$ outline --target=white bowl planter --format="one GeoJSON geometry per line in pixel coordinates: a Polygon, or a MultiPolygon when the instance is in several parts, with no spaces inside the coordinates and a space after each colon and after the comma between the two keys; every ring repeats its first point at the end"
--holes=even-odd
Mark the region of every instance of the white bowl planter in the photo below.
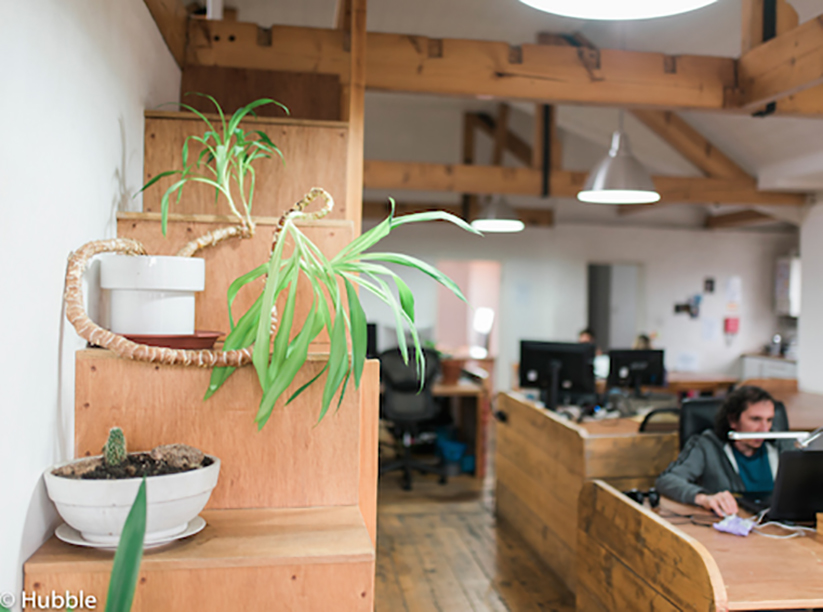
{"type": "MultiPolygon", "coordinates": [[[[86,541],[107,546],[117,546],[121,532],[142,480],[137,478],[111,480],[99,479],[80,479],[57,476],[52,471],[75,462],[71,461],[54,466],[46,471],[44,477],[48,494],[65,522],[80,533],[86,541]]],[[[147,477],[147,527],[144,541],[146,545],[167,540],[185,531],[190,521],[203,510],[217,481],[220,468],[220,459],[207,455],[213,462],[208,466],[174,474],[147,477]]]]}
{"type": "Polygon", "coordinates": [[[148,335],[190,335],[194,333],[195,307],[195,292],[204,290],[205,281],[205,260],[194,257],[112,255],[101,259],[101,288],[110,290],[110,330],[119,334],[148,335]]]}

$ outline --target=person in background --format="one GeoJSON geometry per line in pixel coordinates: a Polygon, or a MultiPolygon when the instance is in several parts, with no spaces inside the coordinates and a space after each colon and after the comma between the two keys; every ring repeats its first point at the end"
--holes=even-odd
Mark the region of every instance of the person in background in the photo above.
{"type": "Polygon", "coordinates": [[[645,334],[639,334],[636,338],[632,347],[632,349],[637,350],[651,350],[652,348],[651,338],[645,334]]]}
{"type": "Polygon", "coordinates": [[[593,331],[589,328],[585,328],[579,332],[578,337],[578,342],[581,343],[596,344],[594,335],[593,331]]]}
{"type": "Polygon", "coordinates": [[[690,437],[678,458],[657,478],[656,487],[660,494],[682,503],[700,506],[721,516],[736,514],[738,507],[733,493],[752,492],[768,492],[773,489],[780,453],[794,446],[791,440],[728,440],[728,432],[769,432],[771,428],[775,412],[773,399],[764,389],[752,386],[743,386],[730,393],[716,415],[714,428],[690,437]]]}

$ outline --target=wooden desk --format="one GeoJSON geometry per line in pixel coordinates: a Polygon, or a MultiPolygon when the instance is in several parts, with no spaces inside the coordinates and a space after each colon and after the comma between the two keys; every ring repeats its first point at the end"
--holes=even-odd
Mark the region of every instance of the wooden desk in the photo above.
{"type": "Polygon", "coordinates": [[[678,455],[678,439],[675,433],[638,433],[639,422],[625,419],[604,420],[587,424],[576,424],[559,415],[541,408],[518,393],[501,393],[497,400],[497,409],[506,415],[506,421],[496,423],[496,505],[498,517],[510,523],[548,565],[570,588],[574,589],[578,498],[584,481],[600,477],[622,490],[634,488],[649,489],[659,473],[678,455]]]}
{"type": "MultiPolygon", "coordinates": [[[[645,392],[667,392],[675,394],[684,393],[689,391],[710,392],[714,395],[720,392],[727,392],[731,387],[739,382],[738,377],[720,374],[684,372],[668,372],[666,378],[668,384],[664,387],[642,387],[645,392]]],[[[606,380],[599,378],[596,382],[596,391],[603,394],[608,390],[606,380]]]]}
{"type": "MultiPolygon", "coordinates": [[[[823,606],[823,540],[816,534],[785,540],[778,540],[753,534],[745,538],[724,533],[666,514],[666,509],[682,512],[683,506],[663,500],[661,516],[633,502],[601,480],[584,484],[579,502],[577,610],[638,610],[642,609],[727,610],[804,609],[823,606]]],[[[705,514],[701,509],[687,507],[689,514],[705,514]]]]}
{"type": "Polygon", "coordinates": [[[714,394],[721,392],[728,391],[730,387],[738,382],[738,377],[719,374],[706,374],[687,372],[669,372],[666,377],[667,381],[666,390],[674,393],[687,392],[691,390],[702,392],[711,392],[714,394]]]}
{"type": "Polygon", "coordinates": [[[805,392],[800,392],[789,395],[774,398],[783,402],[786,408],[789,423],[791,430],[811,431],[823,425],[823,395],[805,392]]]}
{"type": "Polygon", "coordinates": [[[458,421],[460,441],[465,443],[474,450],[475,462],[475,477],[481,479],[485,477],[486,471],[486,447],[488,423],[491,411],[489,394],[482,385],[471,382],[460,381],[456,384],[449,385],[437,383],[433,386],[432,392],[434,397],[450,398],[458,421]]]}

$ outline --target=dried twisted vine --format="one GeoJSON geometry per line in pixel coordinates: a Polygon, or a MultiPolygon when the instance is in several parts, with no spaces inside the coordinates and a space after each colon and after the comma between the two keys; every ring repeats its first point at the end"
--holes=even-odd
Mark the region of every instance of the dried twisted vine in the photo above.
{"type": "Polygon", "coordinates": [[[209,247],[214,246],[221,242],[230,238],[237,237],[244,239],[254,237],[254,224],[248,225],[241,225],[223,228],[209,232],[198,238],[189,242],[178,251],[176,255],[182,257],[191,257],[200,250],[209,247]]]}
{"type": "MultiPolygon", "coordinates": [[[[67,318],[82,338],[94,345],[106,348],[122,358],[155,363],[204,367],[238,367],[251,363],[253,347],[228,351],[174,349],[144,345],[129,340],[120,335],[100,327],[89,318],[84,307],[82,291],[82,278],[91,259],[99,253],[114,252],[130,255],[147,255],[144,245],[135,240],[125,238],[95,241],[86,244],[70,255],[66,274],[64,296],[67,318]]],[[[320,219],[333,209],[333,198],[323,188],[314,188],[281,217],[273,233],[272,245],[276,244],[288,218],[298,217],[311,220],[320,219]],[[311,213],[302,212],[306,206],[319,197],[324,200],[324,209],[311,213]]],[[[188,243],[178,252],[178,256],[191,256],[199,250],[235,236],[243,238],[252,237],[255,226],[240,225],[216,230],[188,243]]],[[[271,314],[273,334],[277,322],[275,310],[271,314]]]]}

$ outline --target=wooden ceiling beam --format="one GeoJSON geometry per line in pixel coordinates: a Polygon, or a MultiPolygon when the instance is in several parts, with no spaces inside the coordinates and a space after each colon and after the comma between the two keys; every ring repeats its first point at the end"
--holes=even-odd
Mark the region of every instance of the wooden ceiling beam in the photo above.
{"type": "Polygon", "coordinates": [[[752,210],[743,210],[735,212],[716,215],[709,215],[706,220],[705,225],[706,229],[726,229],[757,225],[774,222],[777,220],[774,217],[758,211],[752,210]]]}
{"type": "MultiPolygon", "coordinates": [[[[395,206],[395,214],[400,215],[441,210],[463,217],[463,204],[415,203],[397,202],[395,206]]],[[[554,223],[554,215],[552,209],[518,208],[513,208],[522,222],[531,227],[552,227],[554,223]]],[[[365,201],[363,209],[363,218],[382,219],[388,215],[390,208],[388,202],[376,201],[365,201]]],[[[472,220],[478,212],[478,207],[475,203],[469,212],[467,220],[472,220]]]]}
{"type": "Polygon", "coordinates": [[[823,16],[819,16],[795,28],[749,50],[738,61],[738,82],[737,105],[743,109],[754,110],[763,105],[800,92],[823,83],[823,16]]]}
{"type": "MultiPolygon", "coordinates": [[[[510,130],[506,131],[505,147],[516,159],[525,165],[532,165],[532,147],[516,134],[510,130]]],[[[478,130],[494,138],[497,131],[497,123],[496,119],[485,113],[467,113],[474,118],[472,125],[478,130]]]]}
{"type": "MultiPolygon", "coordinates": [[[[541,192],[541,172],[534,168],[382,161],[372,160],[365,162],[364,177],[365,188],[453,192],[461,193],[526,195],[539,196],[541,192]]],[[[656,188],[662,197],[662,201],[671,203],[777,205],[799,206],[805,203],[805,194],[759,191],[749,181],[697,177],[653,177],[656,188]]],[[[550,177],[551,195],[558,197],[574,198],[585,182],[587,173],[570,171],[552,170],[550,177]]]]}
{"type": "MultiPolygon", "coordinates": [[[[758,111],[765,111],[770,114],[785,116],[801,115],[806,116],[823,116],[823,86],[816,86],[778,100],[767,110],[765,106],[758,111]]],[[[763,43],[763,20],[764,0],[743,0],[742,7],[742,42],[741,55],[763,43]]],[[[789,32],[798,26],[799,22],[798,14],[787,0],[776,0],[775,7],[776,14],[775,35],[779,36],[789,32]]]]}
{"type": "Polygon", "coordinates": [[[508,104],[504,103],[499,103],[497,115],[495,122],[494,135],[494,145],[492,157],[492,165],[498,166],[502,164],[504,152],[507,148],[507,142],[509,133],[508,126],[508,120],[510,108],[508,104]]]}
{"type": "Polygon", "coordinates": [[[335,29],[347,32],[351,31],[352,5],[352,0],[337,0],[335,16],[335,29]]]}
{"type": "MultiPolygon", "coordinates": [[[[368,54],[366,61],[367,87],[375,90],[411,92],[533,101],[647,107],[719,110],[723,108],[726,90],[736,85],[734,60],[727,58],[593,49],[554,45],[529,44],[513,46],[503,42],[430,38],[397,34],[369,33],[367,37],[368,54]]],[[[197,21],[191,24],[187,61],[192,64],[339,74],[345,82],[348,66],[345,33],[339,30],[276,26],[270,29],[259,28],[254,24],[197,21]]]]}
{"type": "Polygon", "coordinates": [[[755,183],[755,179],[719,150],[708,140],[676,114],[670,111],[642,110],[633,110],[633,115],[643,123],[688,160],[710,177],[745,180],[755,183]]]}
{"type": "Polygon", "coordinates": [[[188,12],[181,0],[144,0],[171,53],[179,67],[184,68],[186,56],[189,17],[188,12]]]}

